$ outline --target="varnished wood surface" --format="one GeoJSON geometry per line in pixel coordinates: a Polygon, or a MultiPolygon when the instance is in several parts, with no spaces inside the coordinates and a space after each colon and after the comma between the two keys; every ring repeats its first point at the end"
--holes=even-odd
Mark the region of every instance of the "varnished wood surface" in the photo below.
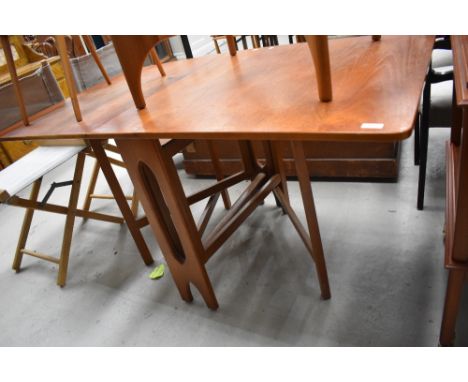
{"type": "Polygon", "coordinates": [[[148,72],[142,82],[146,88],[146,110],[136,110],[129,95],[118,93],[114,85],[104,90],[102,86],[80,96],[85,120],[78,124],[68,117],[68,105],[33,123],[30,128],[19,128],[3,134],[0,139],[63,138],[103,138],[118,137],[228,139],[347,140],[362,141],[393,140],[404,139],[410,135],[433,43],[433,37],[385,36],[378,44],[366,37],[330,40],[330,56],[334,87],[334,100],[330,103],[320,103],[317,96],[314,66],[306,44],[299,44],[238,52],[236,56],[217,55],[166,64],[168,79],[158,79],[152,86],[147,84],[148,72]],[[361,123],[384,123],[384,129],[361,129],[361,123]]]}
{"type": "MultiPolygon", "coordinates": [[[[39,112],[36,116],[30,116],[31,124],[30,129],[26,129],[20,122],[0,132],[0,140],[15,140],[31,138],[51,138],[77,136],[85,136],[101,125],[129,108],[133,110],[135,106],[123,75],[119,75],[112,78],[112,85],[110,86],[103,82],[88,89],[79,94],[80,106],[84,117],[81,123],[76,122],[71,103],[69,99],[62,103],[54,105],[47,110],[39,112]]],[[[198,68],[206,63],[206,59],[194,60],[192,66],[184,65],[186,61],[173,62],[180,65],[173,65],[169,74],[163,79],[153,66],[143,68],[142,82],[143,86],[143,92],[146,97],[191,73],[192,68],[198,68]]]]}
{"type": "Polygon", "coordinates": [[[468,136],[468,38],[464,36],[452,36],[451,40],[454,59],[454,86],[456,94],[456,105],[454,105],[452,133],[450,141],[447,145],[446,212],[445,266],[449,271],[442,322],[439,340],[442,346],[448,346],[454,344],[456,322],[459,309],[463,286],[468,270],[468,242],[466,233],[468,228],[468,136]]]}
{"type": "Polygon", "coordinates": [[[452,47],[453,51],[454,65],[454,81],[456,89],[456,97],[458,106],[468,106],[468,36],[451,36],[452,47]]]}

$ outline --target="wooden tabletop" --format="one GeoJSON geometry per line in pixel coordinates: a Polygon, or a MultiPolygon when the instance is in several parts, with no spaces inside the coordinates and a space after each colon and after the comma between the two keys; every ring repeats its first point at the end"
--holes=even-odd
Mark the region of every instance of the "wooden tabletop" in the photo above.
{"type": "Polygon", "coordinates": [[[457,104],[459,106],[468,106],[468,36],[453,36],[451,37],[454,60],[454,78],[456,90],[457,104]]]}
{"type": "Polygon", "coordinates": [[[145,70],[143,84],[148,108],[136,110],[122,79],[114,80],[112,86],[100,85],[80,95],[84,119],[81,123],[74,122],[72,108],[68,103],[49,114],[36,120],[28,127],[19,126],[0,133],[0,140],[47,138],[211,138],[234,139],[337,140],[372,141],[403,139],[410,136],[433,44],[433,37],[413,36],[383,36],[381,41],[373,43],[369,36],[330,40],[330,53],[334,100],[329,103],[320,103],[317,94],[314,66],[306,43],[251,50],[241,51],[234,57],[227,55],[215,55],[164,64],[168,77],[162,80],[155,71],[145,70]]]}

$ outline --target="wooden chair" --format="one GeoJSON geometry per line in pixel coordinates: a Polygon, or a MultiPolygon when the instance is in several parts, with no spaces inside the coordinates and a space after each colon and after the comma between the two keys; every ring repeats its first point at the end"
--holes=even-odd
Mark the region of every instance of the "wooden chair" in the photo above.
{"type": "Polygon", "coordinates": [[[62,287],[66,284],[68,266],[75,216],[121,224],[125,221],[120,217],[78,209],[77,207],[85,157],[86,146],[77,144],[73,146],[43,146],[35,149],[0,172],[0,202],[15,206],[26,208],[22,226],[13,263],[13,268],[16,272],[20,271],[24,254],[58,264],[57,284],[62,287]],[[60,255],[55,257],[29,249],[26,246],[34,213],[36,210],[66,215],[64,230],[60,255]],[[55,168],[73,158],[77,157],[73,179],[65,182],[52,183],[51,188],[42,201],[38,200],[43,177],[55,168]],[[60,186],[71,186],[70,195],[68,205],[64,206],[48,203],[47,200],[54,188],[60,186]],[[33,184],[29,199],[21,198],[16,194],[31,184],[33,184]]]}
{"type": "MultiPolygon", "coordinates": [[[[219,44],[219,40],[223,40],[226,39],[226,35],[212,35],[213,42],[215,47],[216,53],[220,55],[221,51],[219,44]]],[[[236,50],[238,48],[237,45],[238,42],[242,42],[242,45],[244,50],[248,49],[248,47],[247,40],[245,35],[241,35],[240,37],[235,37],[236,46],[236,50]]],[[[260,40],[258,36],[256,35],[250,35],[251,39],[252,47],[255,48],[259,48],[260,46],[260,40]]]]}

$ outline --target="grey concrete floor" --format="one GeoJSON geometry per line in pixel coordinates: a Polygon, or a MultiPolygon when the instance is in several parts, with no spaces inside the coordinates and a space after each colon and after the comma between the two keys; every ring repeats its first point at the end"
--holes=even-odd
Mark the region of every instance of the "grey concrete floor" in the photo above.
{"type": "MultiPolygon", "coordinates": [[[[201,346],[205,345],[284,346],[437,346],[447,277],[443,264],[443,241],[445,182],[444,144],[449,132],[435,129],[431,131],[425,211],[416,211],[417,169],[412,162],[413,138],[403,142],[399,183],[312,182],[331,286],[332,299],[321,301],[313,263],[287,217],[282,215],[271,196],[244,224],[208,263],[208,269],[220,306],[217,312],[209,311],[194,287],[194,303],[188,304],[180,299],[168,269],[163,279],[153,281],[147,278],[153,267],[145,267],[125,226],[77,219],[74,233],[67,286],[62,289],[55,285],[56,265],[25,256],[20,274],[12,272],[11,265],[24,210],[8,206],[0,206],[0,346],[201,346]]],[[[59,252],[64,217],[39,212],[34,219],[28,247],[52,254],[59,252]]],[[[464,297],[457,330],[457,345],[468,344],[468,300],[464,297]]],[[[70,179],[74,162],[68,162],[47,176],[44,183],[70,179]]],[[[179,172],[186,190],[193,190],[210,183],[210,179],[198,179],[187,176],[181,168],[179,172]]],[[[290,181],[291,203],[303,220],[297,182],[290,181]]],[[[143,231],[158,264],[165,261],[147,226],[143,231]]],[[[96,201],[94,205],[99,211],[119,212],[112,201],[96,201]]],[[[125,172],[119,170],[118,175],[125,189],[132,190],[125,172]]],[[[54,196],[55,202],[66,202],[69,191],[59,191],[54,196]]],[[[195,217],[202,213],[202,204],[193,207],[195,217]]],[[[98,191],[106,192],[107,185],[100,179],[98,191]]],[[[238,195],[242,188],[231,188],[231,196],[238,195]]],[[[214,216],[221,216],[223,209],[220,202],[214,216]]],[[[85,179],[90,175],[90,160],[86,165],[85,179]]]]}

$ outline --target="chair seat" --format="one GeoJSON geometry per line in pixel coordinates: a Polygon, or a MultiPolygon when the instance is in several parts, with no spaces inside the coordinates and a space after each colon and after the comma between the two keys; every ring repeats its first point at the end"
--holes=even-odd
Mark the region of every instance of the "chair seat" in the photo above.
{"type": "MultiPolygon", "coordinates": [[[[452,80],[431,84],[431,102],[429,120],[429,127],[451,127],[452,123],[452,103],[453,81],[452,80]]],[[[420,113],[422,109],[422,96],[421,98],[419,108],[420,113]]]]}
{"type": "Polygon", "coordinates": [[[35,149],[0,172],[0,202],[4,202],[14,195],[61,164],[72,158],[87,146],[79,145],[77,146],[42,146],[35,149]]]}
{"type": "Polygon", "coordinates": [[[446,66],[437,67],[433,68],[433,69],[436,74],[440,76],[447,75],[448,73],[452,73],[453,75],[453,65],[448,65],[446,66]]]}
{"type": "Polygon", "coordinates": [[[431,105],[429,123],[429,127],[451,127],[452,123],[452,103],[453,85],[453,81],[444,81],[444,82],[433,84],[431,86],[431,105]]]}
{"type": "Polygon", "coordinates": [[[452,66],[453,64],[453,57],[452,52],[451,50],[441,49],[434,49],[432,53],[432,66],[433,68],[437,68],[447,66],[452,66]]]}

